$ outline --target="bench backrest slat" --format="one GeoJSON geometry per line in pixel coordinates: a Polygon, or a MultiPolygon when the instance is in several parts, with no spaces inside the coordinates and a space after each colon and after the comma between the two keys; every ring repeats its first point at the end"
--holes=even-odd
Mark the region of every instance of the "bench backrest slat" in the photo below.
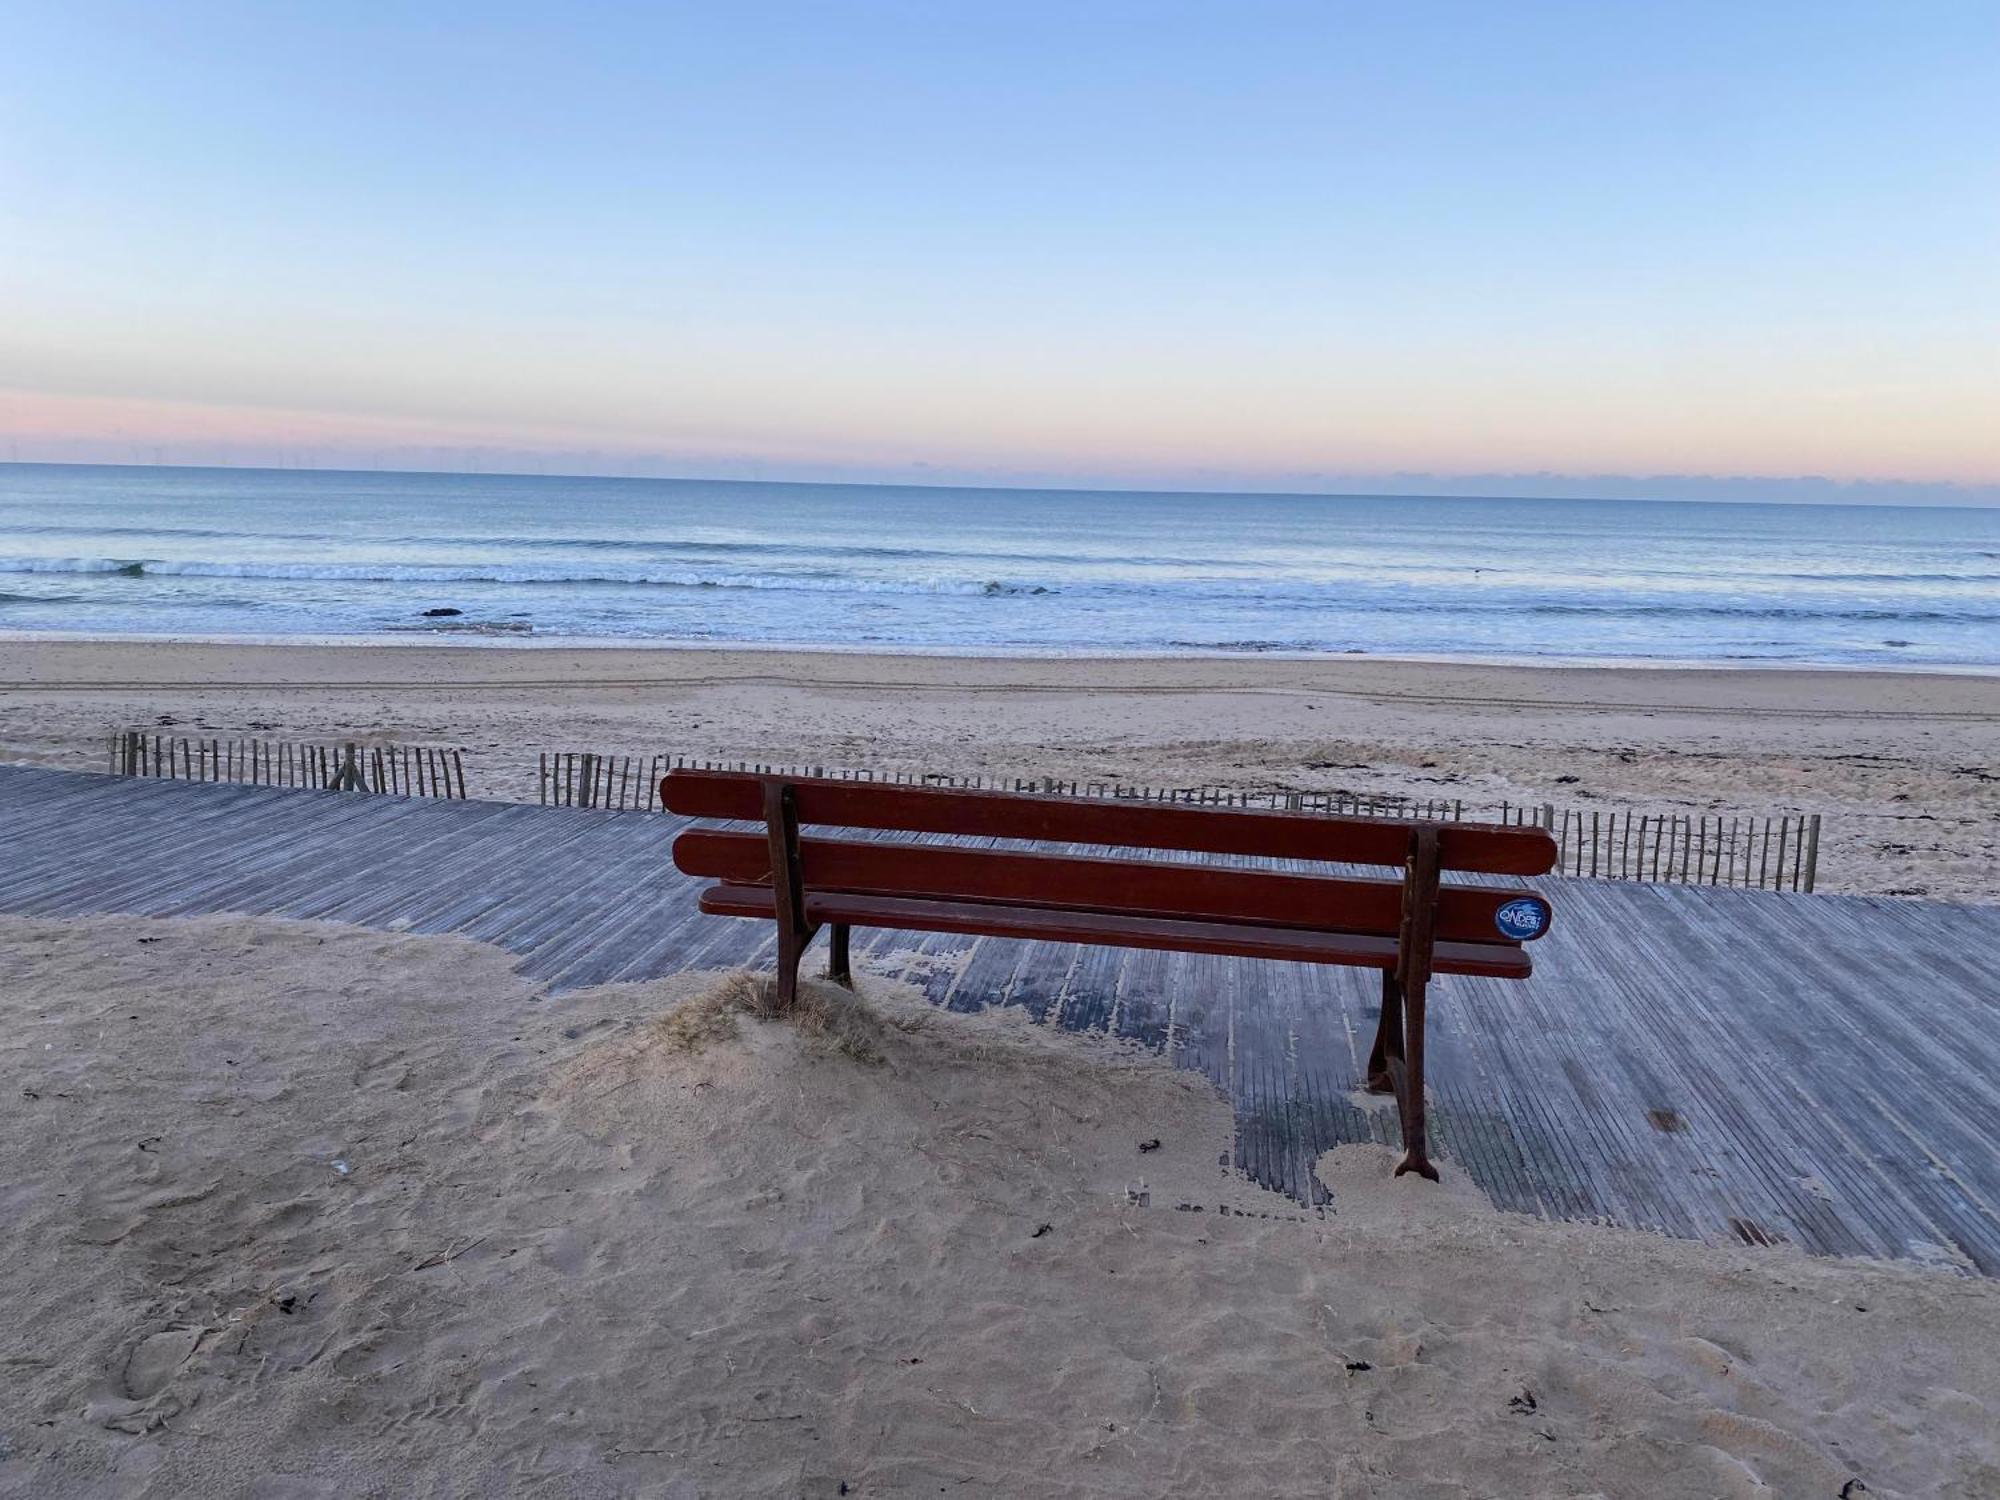
{"type": "MultiPolygon", "coordinates": [[[[1403,888],[1401,881],[1347,879],[1179,863],[805,837],[797,845],[804,883],[811,890],[996,902],[1189,920],[1224,920],[1303,929],[1396,936],[1402,916],[1403,888]]],[[[1523,929],[1522,903],[1530,903],[1539,914],[1532,936],[1547,932],[1549,904],[1528,891],[1447,885],[1438,892],[1437,937],[1448,942],[1510,943],[1523,929]],[[1498,921],[1502,908],[1512,908],[1506,929],[1498,921]]],[[[679,836],[673,846],[674,864],[686,874],[738,884],[770,884],[773,864],[765,834],[694,829],[679,836]]]]}
{"type": "MultiPolygon", "coordinates": [[[[804,778],[784,778],[793,788],[799,824],[1392,866],[1405,863],[1413,824],[1407,820],[1152,804],[1105,799],[916,787],[804,778]]],[[[1440,825],[1439,854],[1443,870],[1518,875],[1545,874],[1558,856],[1553,838],[1540,828],[1456,823],[1440,825]]],[[[694,817],[762,821],[764,776],[736,772],[674,771],[661,784],[662,801],[668,811],[694,817]]]]}

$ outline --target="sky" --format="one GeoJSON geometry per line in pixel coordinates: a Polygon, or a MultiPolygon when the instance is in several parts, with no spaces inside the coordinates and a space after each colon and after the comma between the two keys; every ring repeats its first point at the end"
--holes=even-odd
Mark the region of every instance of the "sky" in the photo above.
{"type": "Polygon", "coordinates": [[[0,458],[1215,488],[1887,498],[2000,504],[2000,5],[1990,0],[1772,0],[1656,5],[1119,0],[649,4],[0,3],[0,458]]]}

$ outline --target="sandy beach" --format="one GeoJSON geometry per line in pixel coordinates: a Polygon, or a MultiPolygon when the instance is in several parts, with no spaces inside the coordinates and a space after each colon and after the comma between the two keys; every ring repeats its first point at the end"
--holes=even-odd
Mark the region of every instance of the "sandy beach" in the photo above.
{"type": "Polygon", "coordinates": [[[778,6],[32,6],[8,12],[0,340],[0,1500],[2000,1500],[2000,303],[1992,267],[1994,6],[1418,7],[830,4],[778,6]]]}
{"type": "Polygon", "coordinates": [[[1495,1213],[1458,1172],[1439,1185],[1387,1178],[1384,1152],[1345,1147],[1320,1161],[1336,1211],[1317,1216],[1221,1170],[1231,1114],[1207,1085],[1152,1058],[999,1014],[941,1015],[890,983],[863,975],[860,1006],[820,989],[821,1030],[731,1012],[745,980],[712,973],[545,998],[495,950],[468,942],[265,920],[0,919],[0,1245],[11,1269],[0,1305],[0,1496],[126,1497],[1075,1495],[1992,1496],[2000,1488],[2000,1298],[1990,1282],[1934,1271],[1695,1244],[1495,1213]]]}
{"type": "MultiPolygon", "coordinates": [[[[2000,1495],[2000,1301],[1991,1282],[1930,1268],[1709,1245],[1502,1213],[1447,1160],[1443,1186],[1389,1178],[1386,1151],[1342,1146],[1316,1165],[1334,1206],[1316,1213],[1230,1173],[1231,1109],[1209,1084],[1148,1055],[997,1014],[941,1014],[885,977],[863,975],[861,1005],[815,987],[821,1029],[734,1012],[755,982],[711,971],[550,997],[480,944],[273,920],[0,919],[0,1050],[21,1086],[0,1098],[0,1245],[18,1270],[1,1300],[0,1496],[785,1495],[1938,1496],[2000,1495]]],[[[1368,659],[1026,659],[780,651],[13,640],[0,645],[0,756],[91,769],[119,725],[210,736],[378,738],[465,746],[476,796],[533,799],[535,754],[564,748],[897,769],[1536,802],[1658,811],[1823,815],[1822,889],[1993,901],[2000,808],[2000,679],[1968,675],[1517,666],[1368,659]]]]}
{"type": "Polygon", "coordinates": [[[1822,815],[1821,890],[1979,901],[2000,900],[2000,676],[1820,670],[1511,666],[1344,657],[1313,659],[984,658],[790,651],[239,644],[0,639],[0,758],[22,763],[98,768],[114,729],[157,726],[188,734],[354,736],[456,744],[480,751],[473,795],[533,800],[537,751],[569,748],[897,769],[1463,798],[1469,805],[1527,801],[1672,814],[1822,815]]]}

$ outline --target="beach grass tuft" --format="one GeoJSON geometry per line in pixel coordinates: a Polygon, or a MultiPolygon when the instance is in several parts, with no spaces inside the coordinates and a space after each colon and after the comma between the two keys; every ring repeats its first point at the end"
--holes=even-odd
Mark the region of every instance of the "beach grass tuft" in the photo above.
{"type": "Polygon", "coordinates": [[[737,1017],[747,1015],[755,1019],[786,1022],[807,1036],[823,1040],[836,1052],[862,1062],[880,1063],[885,1022],[862,999],[840,986],[801,981],[792,1005],[780,1005],[773,977],[738,970],[723,974],[707,989],[685,1001],[655,1023],[655,1038],[671,1049],[692,1054],[738,1035],[737,1017]]]}

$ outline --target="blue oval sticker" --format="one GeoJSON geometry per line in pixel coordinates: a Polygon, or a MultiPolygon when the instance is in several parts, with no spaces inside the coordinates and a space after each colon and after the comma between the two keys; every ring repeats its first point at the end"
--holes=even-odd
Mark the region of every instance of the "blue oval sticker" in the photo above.
{"type": "Polygon", "coordinates": [[[1548,909],[1544,903],[1535,899],[1518,899],[1508,901],[1499,907],[1495,914],[1495,924],[1501,935],[1513,941],[1527,941],[1540,936],[1547,925],[1548,909]]]}

